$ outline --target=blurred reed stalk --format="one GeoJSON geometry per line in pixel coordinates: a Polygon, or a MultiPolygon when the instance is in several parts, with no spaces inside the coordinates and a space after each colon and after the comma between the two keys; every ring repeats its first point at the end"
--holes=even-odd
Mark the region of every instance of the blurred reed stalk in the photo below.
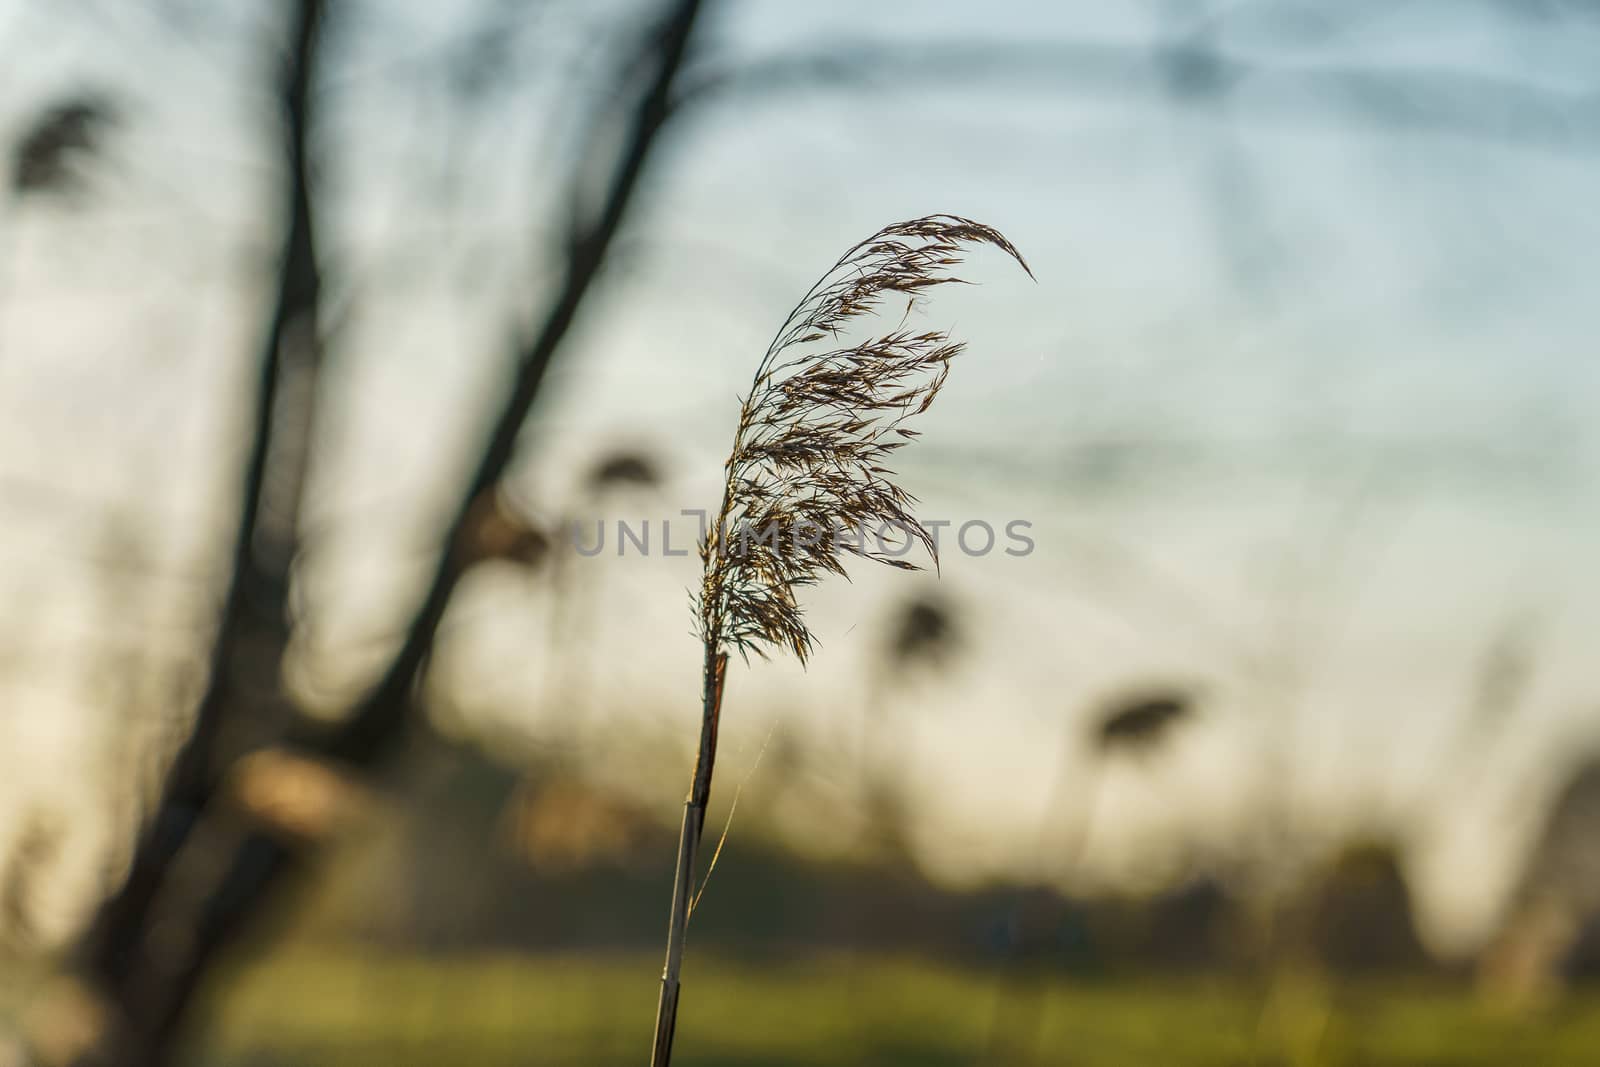
{"type": "Polygon", "coordinates": [[[857,751],[860,796],[864,807],[864,842],[874,857],[886,849],[902,860],[906,849],[904,807],[889,780],[894,770],[907,766],[907,738],[902,734],[898,747],[890,742],[905,726],[895,696],[910,696],[909,689],[918,678],[941,675],[961,653],[964,637],[953,606],[944,598],[922,591],[899,603],[880,654],[871,664],[862,705],[857,751]]]}
{"type": "MultiPolygon", "coordinates": [[[[1083,778],[1075,780],[1068,772],[1072,762],[1063,760],[1037,834],[1033,855],[1048,855],[1058,817],[1074,785],[1083,797],[1062,852],[1062,870],[1079,867],[1100,808],[1107,774],[1116,759],[1146,759],[1163,747],[1172,731],[1194,715],[1194,704],[1189,696],[1177,690],[1155,689],[1121,697],[1107,704],[1091,719],[1088,746],[1092,757],[1083,778]]],[[[1033,1063],[1042,1026],[1046,993],[1042,976],[1008,996],[1003,988],[992,1020],[987,1061],[993,1065],[1033,1063]]],[[[1046,891],[1037,896],[1019,892],[1008,921],[1011,965],[1029,961],[1044,948],[1053,926],[1059,926],[1062,908],[1046,891]]]]}
{"type": "MultiPolygon", "coordinates": [[[[555,556],[551,582],[550,617],[556,677],[550,689],[561,712],[556,718],[579,761],[616,752],[617,733],[623,729],[615,720],[611,707],[602,704],[599,680],[612,669],[603,658],[597,663],[593,655],[605,646],[595,639],[606,590],[607,568],[595,565],[599,560],[580,557],[569,540],[555,556]]],[[[661,464],[644,451],[621,446],[600,455],[590,467],[569,510],[571,516],[557,525],[561,532],[570,537],[582,522],[592,529],[597,518],[602,525],[625,504],[640,503],[640,496],[656,493],[666,481],[661,464]]]]}
{"type": "MultiPolygon", "coordinates": [[[[302,718],[279,732],[269,747],[288,758],[246,768],[223,760],[179,761],[211,770],[199,779],[202,803],[170,835],[181,843],[197,836],[204,846],[182,848],[193,860],[181,875],[158,878],[150,905],[128,910],[134,921],[114,924],[136,951],[113,955],[123,976],[113,984],[138,999],[122,1008],[119,1021],[139,1020],[138,1041],[122,1041],[104,1025],[95,1030],[112,1038],[60,1058],[87,1067],[110,1063],[157,1067],[170,1062],[178,1029],[206,978],[317,850],[321,838],[287,825],[271,811],[243,810],[241,793],[270,794],[271,789],[240,789],[263,775],[285,783],[322,779],[315,792],[329,797],[338,792],[334,778],[380,768],[399,757],[421,705],[420,686],[443,618],[463,572],[460,546],[479,518],[485,493],[501,483],[547,371],[581,311],[674,110],[673,83],[683,63],[702,0],[672,0],[616,66],[613,83],[586,112],[588,137],[565,182],[572,213],[566,232],[561,278],[535,315],[536,326],[515,345],[506,395],[442,539],[431,576],[397,647],[376,682],[333,724],[302,718]]],[[[306,48],[295,48],[286,98],[308,102],[306,48]]],[[[304,130],[306,114],[289,114],[288,128],[304,130]]],[[[299,12],[334,0],[296,0],[299,12]]],[[[85,954],[105,959],[92,940],[85,954]]],[[[152,869],[165,869],[158,853],[152,869]]]]}
{"type": "MultiPolygon", "coordinates": [[[[916,680],[944,675],[963,651],[964,637],[951,602],[930,592],[916,592],[897,605],[878,656],[871,660],[864,685],[855,748],[858,778],[856,795],[861,806],[860,835],[861,862],[872,865],[888,862],[903,866],[909,862],[909,805],[900,786],[916,759],[910,727],[900,705],[913,696],[911,689],[916,680]]],[[[874,912],[870,902],[862,900],[848,917],[849,961],[846,977],[851,1002],[860,1006],[864,948],[872,932],[874,912]]]]}
{"type": "Polygon", "coordinates": [[[904,325],[918,297],[933,287],[962,280],[948,273],[967,246],[992,244],[1029,270],[1017,250],[997,230],[958,216],[935,215],[891,225],[847,251],[790,312],[761,360],[740,411],[717,518],[699,546],[704,570],[698,608],[704,657],[702,716],[698,751],[681,829],[651,1062],[654,1067],[668,1067],[675,1032],[687,925],[697,897],[691,891],[709,798],[729,652],[765,656],[769,648],[788,649],[804,664],[815,645],[796,594],[828,573],[845,576],[843,557],[848,554],[910,571],[919,568],[904,556],[919,543],[937,564],[937,542],[911,511],[915,499],[894,482],[886,461],[918,435],[903,423],[928,409],[948,375],[950,362],[965,347],[943,331],[913,332],[904,325]],[[891,293],[908,300],[901,322],[888,333],[839,348],[822,348],[857,319],[875,316],[891,293]]]}

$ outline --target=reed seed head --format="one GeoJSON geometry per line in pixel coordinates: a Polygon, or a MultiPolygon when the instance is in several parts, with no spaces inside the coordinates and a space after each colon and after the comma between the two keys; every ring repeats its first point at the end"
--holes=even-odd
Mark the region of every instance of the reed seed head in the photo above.
{"type": "Polygon", "coordinates": [[[704,570],[699,607],[701,636],[709,649],[764,655],[770,646],[788,649],[804,663],[815,645],[797,600],[797,592],[829,573],[845,576],[843,557],[850,554],[902,569],[919,569],[907,556],[916,544],[937,564],[937,542],[913,513],[915,498],[899,485],[887,463],[918,434],[905,423],[931,406],[963,346],[943,330],[921,331],[906,325],[919,298],[938,286],[963,281],[952,273],[970,246],[989,245],[1002,250],[1032,275],[1018,251],[998,230],[952,215],[935,215],[891,225],[847,251],[788,315],[759,363],[750,391],[743,399],[718,517],[700,546],[704,570]],[[844,330],[905,298],[901,321],[887,332],[853,343],[844,340],[844,330]]]}
{"type": "Polygon", "coordinates": [[[902,603],[890,634],[887,651],[890,661],[898,667],[907,668],[920,664],[936,667],[942,665],[962,644],[961,631],[951,607],[944,599],[922,593],[902,603]]]}
{"type": "Polygon", "coordinates": [[[628,450],[620,450],[605,455],[594,464],[585,480],[585,485],[590,495],[598,495],[610,489],[631,487],[649,489],[659,486],[663,480],[661,472],[656,462],[644,453],[628,450]]]}
{"type": "Polygon", "coordinates": [[[99,151],[106,132],[117,121],[117,109],[108,101],[96,96],[85,95],[60,101],[38,115],[12,149],[10,184],[14,195],[64,194],[76,191],[81,180],[83,163],[99,151]]]}
{"type": "Polygon", "coordinates": [[[1104,709],[1093,723],[1093,741],[1102,753],[1150,751],[1162,743],[1171,731],[1194,715],[1194,704],[1187,693],[1173,691],[1151,691],[1118,700],[1104,709]]]}

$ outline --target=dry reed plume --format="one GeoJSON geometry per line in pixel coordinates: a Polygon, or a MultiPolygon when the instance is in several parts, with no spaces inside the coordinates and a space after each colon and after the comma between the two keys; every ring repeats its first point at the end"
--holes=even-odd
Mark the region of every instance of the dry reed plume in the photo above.
{"type": "Polygon", "coordinates": [[[37,117],[13,148],[9,184],[13,195],[63,194],[75,191],[80,182],[84,165],[100,151],[107,132],[119,119],[119,111],[110,100],[99,96],[85,95],[54,104],[37,117]]]}
{"type": "Polygon", "coordinates": [[[919,542],[937,564],[937,541],[912,512],[915,499],[896,483],[887,462],[917,434],[903,424],[931,406],[963,345],[944,331],[917,332],[905,325],[916,300],[931,288],[962,281],[950,273],[969,246],[993,245],[1031,273],[1017,249],[995,229],[957,216],[935,215],[891,225],[851,249],[820,279],[788,315],[758,366],[750,390],[742,403],[717,518],[700,545],[704,570],[699,603],[699,630],[704,647],[703,712],[698,756],[683,818],[652,1059],[653,1067],[666,1067],[670,1060],[692,883],[710,789],[728,653],[765,655],[768,645],[790,650],[804,663],[815,646],[796,594],[828,573],[843,575],[846,553],[905,569],[917,569],[904,555],[919,542]],[[841,335],[855,320],[874,315],[897,296],[906,298],[905,313],[894,330],[858,343],[843,342],[841,335]]]}

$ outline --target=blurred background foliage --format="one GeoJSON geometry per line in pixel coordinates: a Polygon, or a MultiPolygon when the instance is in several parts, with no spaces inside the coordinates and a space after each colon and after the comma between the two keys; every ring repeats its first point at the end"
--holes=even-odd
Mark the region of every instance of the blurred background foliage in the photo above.
{"type": "Polygon", "coordinates": [[[785,4],[746,0],[0,2],[0,952],[1,1064],[620,1063],[643,1059],[681,795],[693,751],[698,657],[682,592],[696,583],[694,510],[712,506],[737,400],[770,329],[837,251],[889,221],[946,209],[999,226],[1030,258],[1037,287],[978,256],[971,291],[938,298],[970,346],[903,471],[946,541],[940,575],[861,575],[815,590],[816,662],[736,665],[709,833],[727,836],[695,920],[678,1052],[683,1063],[1586,1064],[1600,1041],[1600,719],[1590,643],[1600,621],[1600,435],[1594,430],[1600,11],[1585,2],[785,4]],[[987,553],[957,538],[974,519],[1001,533],[987,553]],[[1008,556],[1010,522],[1023,521],[1032,550],[1008,556]]]}

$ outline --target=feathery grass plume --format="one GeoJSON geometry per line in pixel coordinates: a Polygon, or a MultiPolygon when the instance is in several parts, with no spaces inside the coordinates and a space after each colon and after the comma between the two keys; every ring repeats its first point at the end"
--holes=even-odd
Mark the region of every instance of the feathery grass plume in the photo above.
{"type": "Polygon", "coordinates": [[[926,594],[921,594],[909,599],[900,606],[897,619],[890,633],[886,650],[889,661],[896,669],[905,670],[920,665],[938,667],[959,651],[963,642],[963,636],[953,608],[944,599],[926,594]]]}
{"type": "Polygon", "coordinates": [[[937,563],[935,540],[910,510],[915,502],[884,464],[918,434],[903,423],[930,408],[963,346],[944,331],[917,332],[904,325],[915,299],[936,286],[963,281],[946,271],[960,263],[964,246],[986,244],[1000,248],[1028,270],[1019,252],[997,231],[967,219],[939,214],[891,226],[849,250],[790,313],[759,365],[742,405],[718,516],[700,550],[705,567],[700,606],[701,635],[709,648],[764,654],[764,644],[788,648],[804,663],[815,645],[794,594],[826,573],[845,574],[841,557],[847,553],[903,569],[918,569],[892,535],[920,543],[937,563]],[[847,347],[817,351],[815,343],[836,339],[851,320],[873,314],[895,293],[907,298],[906,318],[891,332],[847,347]]]}
{"type": "Polygon", "coordinates": [[[698,754],[682,826],[652,1059],[653,1067],[666,1067],[670,1059],[696,856],[708,803],[727,660],[730,652],[766,654],[768,647],[787,649],[806,662],[816,643],[798,603],[797,592],[829,573],[844,575],[843,555],[850,554],[907,570],[917,567],[903,555],[919,542],[937,563],[937,542],[911,510],[915,502],[885,464],[917,434],[904,423],[930,408],[963,346],[944,331],[916,331],[905,325],[918,298],[938,286],[962,281],[951,273],[970,246],[994,245],[1032,274],[1017,249],[998,230],[953,215],[935,215],[891,225],[847,251],[790,312],[758,365],[750,390],[742,401],[717,517],[699,546],[704,569],[697,614],[704,653],[702,726],[698,754]],[[907,301],[899,324],[889,332],[852,344],[841,339],[844,329],[902,297],[907,301]]]}
{"type": "Polygon", "coordinates": [[[18,196],[53,193],[69,194],[77,191],[81,180],[83,163],[99,152],[106,132],[118,121],[119,112],[111,100],[95,95],[83,95],[60,101],[45,110],[35,119],[17,142],[12,151],[10,185],[13,193],[18,196]]]}
{"type": "Polygon", "coordinates": [[[591,495],[597,495],[615,487],[635,487],[645,489],[655,488],[662,483],[663,477],[658,465],[652,458],[643,453],[630,450],[618,450],[604,456],[594,464],[585,480],[585,487],[591,495]]]}
{"type": "Polygon", "coordinates": [[[1161,744],[1170,731],[1193,715],[1195,705],[1188,694],[1175,690],[1150,692],[1123,698],[1106,707],[1093,724],[1094,742],[1102,753],[1149,751],[1161,744]]]}

